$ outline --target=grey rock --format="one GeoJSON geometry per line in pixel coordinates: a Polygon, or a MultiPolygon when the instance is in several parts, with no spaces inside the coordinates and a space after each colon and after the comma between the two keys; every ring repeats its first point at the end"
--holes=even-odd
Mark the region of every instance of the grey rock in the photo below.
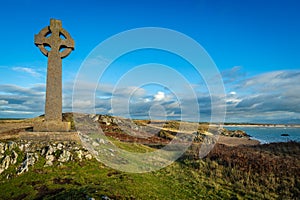
{"type": "Polygon", "coordinates": [[[46,155],[50,155],[54,153],[55,150],[50,144],[47,148],[46,155]]]}
{"type": "Polygon", "coordinates": [[[77,150],[76,153],[77,154],[77,158],[81,161],[83,156],[83,151],[81,150],[77,150]]]}
{"type": "Polygon", "coordinates": [[[11,157],[11,162],[10,160],[11,164],[16,164],[17,162],[18,155],[13,149],[11,157]]]}
{"type": "Polygon", "coordinates": [[[114,118],[112,119],[112,123],[117,124],[121,123],[121,120],[114,118]]]}
{"type": "Polygon", "coordinates": [[[9,141],[8,144],[8,150],[11,151],[17,147],[17,143],[13,141],[9,141]]]}
{"type": "Polygon", "coordinates": [[[97,114],[93,120],[95,122],[99,121],[100,116],[98,115],[97,114]]]}
{"type": "Polygon", "coordinates": [[[88,117],[92,119],[97,115],[95,114],[89,114],[88,117]]]}
{"type": "Polygon", "coordinates": [[[101,198],[101,200],[111,200],[108,196],[104,195],[102,195],[101,198]]]}
{"type": "Polygon", "coordinates": [[[97,138],[96,141],[100,144],[106,144],[107,143],[104,139],[100,138],[97,138]]]}
{"type": "Polygon", "coordinates": [[[7,155],[8,156],[5,156],[1,163],[1,168],[5,170],[8,169],[9,166],[11,162],[11,158],[7,155]]]}
{"type": "Polygon", "coordinates": [[[109,148],[108,150],[111,152],[115,152],[115,150],[109,148]]]}
{"type": "Polygon", "coordinates": [[[105,141],[107,140],[101,139],[99,141],[100,144],[107,144],[109,142],[105,141]]]}
{"type": "Polygon", "coordinates": [[[27,143],[25,143],[24,146],[24,151],[26,152],[30,152],[31,150],[30,145],[31,147],[31,143],[29,142],[27,143]]]}
{"type": "Polygon", "coordinates": [[[38,155],[35,153],[27,153],[26,155],[26,159],[22,162],[21,166],[17,169],[17,175],[19,175],[23,173],[28,171],[29,170],[29,166],[33,166],[38,159],[38,155]]]}
{"type": "Polygon", "coordinates": [[[20,144],[19,147],[20,151],[24,152],[23,151],[25,150],[25,145],[24,144],[20,144]]]}
{"type": "Polygon", "coordinates": [[[0,141],[0,154],[4,154],[6,145],[5,143],[1,143],[0,141]]]}
{"type": "Polygon", "coordinates": [[[60,150],[62,150],[64,147],[64,145],[60,143],[57,145],[57,149],[60,150]]]}
{"type": "Polygon", "coordinates": [[[86,154],[85,157],[87,160],[91,160],[93,158],[91,154],[86,154]]]}
{"type": "Polygon", "coordinates": [[[96,146],[95,147],[99,146],[99,143],[98,143],[94,141],[92,144],[92,146],[96,146]]]}
{"type": "Polygon", "coordinates": [[[87,142],[90,141],[90,138],[86,135],[80,132],[79,131],[79,136],[85,141],[87,142]]]}
{"type": "Polygon", "coordinates": [[[69,151],[65,150],[63,150],[63,152],[60,156],[58,160],[60,162],[68,162],[69,161],[71,157],[71,153],[69,151]]]}
{"type": "Polygon", "coordinates": [[[110,125],[111,123],[111,119],[107,117],[104,117],[101,119],[102,123],[103,123],[107,125],[110,125]]]}
{"type": "Polygon", "coordinates": [[[45,148],[42,148],[41,152],[41,156],[42,156],[46,155],[47,149],[47,147],[43,147],[45,148]]]}
{"type": "Polygon", "coordinates": [[[90,114],[89,117],[94,121],[92,122],[97,122],[98,121],[100,116],[96,114],[90,114]]]}
{"type": "Polygon", "coordinates": [[[45,167],[54,165],[53,164],[54,159],[55,161],[55,156],[53,155],[46,155],[46,162],[44,166],[45,167]]]}

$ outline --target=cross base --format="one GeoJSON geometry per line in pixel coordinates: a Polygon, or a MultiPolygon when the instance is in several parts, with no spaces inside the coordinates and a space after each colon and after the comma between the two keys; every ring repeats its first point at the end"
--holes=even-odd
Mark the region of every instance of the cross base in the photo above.
{"type": "Polygon", "coordinates": [[[77,132],[19,132],[17,138],[18,138],[22,140],[39,141],[74,141],[78,143],[81,143],[81,141],[79,137],[77,132]]]}
{"type": "Polygon", "coordinates": [[[71,124],[70,122],[52,121],[45,121],[43,122],[35,123],[33,129],[34,132],[69,132],[71,128],[71,124]]]}

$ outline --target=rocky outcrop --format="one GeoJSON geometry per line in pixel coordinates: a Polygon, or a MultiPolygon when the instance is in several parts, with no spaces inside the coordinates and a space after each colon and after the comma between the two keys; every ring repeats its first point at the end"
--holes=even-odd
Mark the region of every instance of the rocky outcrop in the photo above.
{"type": "Polygon", "coordinates": [[[210,132],[207,132],[207,130],[198,130],[197,132],[193,133],[194,135],[194,142],[205,142],[203,141],[211,138],[215,138],[213,137],[207,137],[210,136],[216,135],[221,135],[229,137],[246,138],[250,138],[250,137],[245,131],[239,130],[229,130],[225,128],[221,128],[217,129],[211,129],[210,132]]]}
{"type": "Polygon", "coordinates": [[[29,170],[29,166],[33,166],[35,164],[39,157],[37,153],[26,153],[25,159],[24,160],[18,168],[17,171],[17,175],[21,174],[28,171],[29,170]]]}
{"type": "Polygon", "coordinates": [[[43,162],[44,167],[59,165],[67,162],[76,161],[82,162],[84,160],[93,159],[92,155],[78,143],[70,141],[62,142],[38,142],[21,140],[19,141],[4,141],[0,142],[0,175],[4,172],[9,169],[11,169],[10,172],[15,170],[15,174],[19,175],[23,173],[28,171],[32,167],[39,161],[43,162]]]}
{"type": "Polygon", "coordinates": [[[223,128],[221,131],[221,135],[232,137],[245,138],[251,137],[244,131],[240,130],[230,130],[223,128]]]}

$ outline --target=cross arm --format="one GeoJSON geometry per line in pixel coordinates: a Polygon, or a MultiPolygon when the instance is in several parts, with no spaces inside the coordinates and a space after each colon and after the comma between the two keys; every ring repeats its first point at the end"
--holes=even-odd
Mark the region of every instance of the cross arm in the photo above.
{"type": "Polygon", "coordinates": [[[48,52],[45,48],[44,46],[46,45],[50,46],[49,44],[49,40],[46,36],[50,33],[49,27],[46,27],[42,29],[39,33],[34,36],[34,42],[35,44],[45,56],[48,56],[48,52]]]}

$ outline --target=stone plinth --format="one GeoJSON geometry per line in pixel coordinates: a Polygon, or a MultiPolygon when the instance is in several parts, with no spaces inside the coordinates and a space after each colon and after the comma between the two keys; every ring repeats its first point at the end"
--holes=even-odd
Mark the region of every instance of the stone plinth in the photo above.
{"type": "Polygon", "coordinates": [[[43,122],[39,122],[34,124],[33,131],[36,132],[66,132],[70,131],[71,125],[71,123],[70,122],[52,121],[45,121],[43,122]]]}
{"type": "Polygon", "coordinates": [[[23,140],[42,141],[75,141],[79,143],[81,142],[77,132],[21,132],[19,133],[18,134],[18,138],[23,140]]]}

